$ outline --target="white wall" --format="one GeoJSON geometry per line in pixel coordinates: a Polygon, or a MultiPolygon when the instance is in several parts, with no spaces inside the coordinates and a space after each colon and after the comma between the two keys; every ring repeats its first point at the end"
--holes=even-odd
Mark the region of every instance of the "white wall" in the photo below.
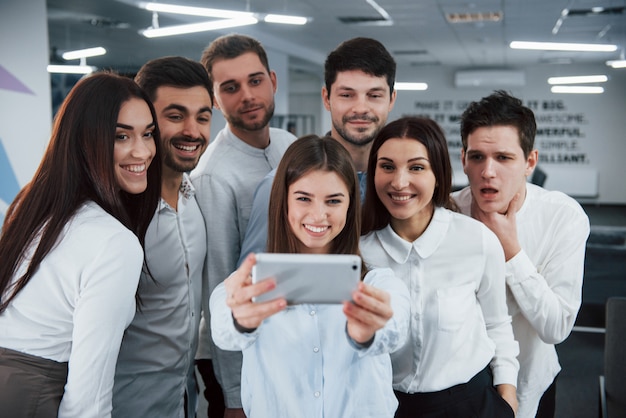
{"type": "MultiPolygon", "coordinates": [[[[549,174],[545,187],[564,191],[581,201],[614,204],[626,203],[626,115],[626,70],[617,70],[604,66],[544,65],[524,68],[526,82],[524,87],[501,87],[521,99],[535,112],[538,128],[536,144],[540,157],[540,166],[549,174]],[[596,95],[570,94],[552,94],[546,80],[549,76],[583,75],[584,74],[607,74],[610,81],[602,84],[606,92],[596,95]],[[588,177],[597,173],[597,186],[592,193],[588,177]]],[[[460,168],[459,158],[461,149],[458,118],[468,103],[491,93],[494,88],[454,88],[454,69],[435,68],[417,68],[414,75],[404,74],[397,81],[415,80],[426,81],[430,89],[420,92],[400,91],[390,121],[403,115],[418,114],[426,115],[438,121],[446,131],[453,165],[458,172],[460,168]]]]}
{"type": "Polygon", "coordinates": [[[14,1],[2,0],[0,18],[0,95],[0,223],[2,221],[7,208],[19,189],[30,180],[39,163],[49,139],[51,123],[51,109],[50,82],[46,67],[48,63],[48,48],[46,6],[45,0],[14,1]]]}
{"type": "MultiPolygon", "coordinates": [[[[398,70],[397,81],[424,81],[430,85],[427,91],[400,91],[394,108],[389,117],[390,121],[402,116],[419,114],[431,117],[440,123],[446,133],[457,185],[466,182],[460,163],[461,143],[459,125],[459,117],[469,102],[480,99],[498,88],[506,90],[523,100],[535,112],[538,128],[536,144],[540,157],[540,166],[549,175],[544,187],[566,192],[582,202],[592,202],[606,204],[626,204],[626,70],[612,69],[603,65],[542,65],[523,69],[526,81],[524,87],[502,87],[458,88],[454,86],[455,69],[438,67],[418,67],[398,70]],[[550,76],[583,75],[581,74],[607,74],[610,81],[602,84],[606,91],[600,95],[552,94],[546,80],[550,76]]],[[[293,94],[290,101],[295,104],[307,100],[315,100],[315,104],[302,105],[304,109],[323,109],[320,98],[308,93],[293,94]]],[[[320,119],[320,134],[330,129],[330,118],[324,109],[320,119]]],[[[295,106],[291,106],[292,113],[303,113],[295,106]]]]}

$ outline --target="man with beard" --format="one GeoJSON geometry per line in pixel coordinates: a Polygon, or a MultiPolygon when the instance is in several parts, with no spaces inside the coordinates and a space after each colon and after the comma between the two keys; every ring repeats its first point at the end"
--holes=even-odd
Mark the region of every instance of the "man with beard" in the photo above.
{"type": "Polygon", "coordinates": [[[209,142],[214,90],[201,63],[181,57],[166,57],[147,62],[134,78],[154,103],[161,140],[162,170],[161,201],[148,228],[145,240],[145,258],[147,265],[141,276],[138,289],[138,311],[123,337],[117,364],[113,392],[113,417],[195,417],[197,394],[195,376],[194,357],[197,346],[203,284],[203,271],[206,254],[206,232],[202,216],[194,195],[194,189],[186,173],[195,167],[209,142]]]}
{"type": "Polygon", "coordinates": [[[207,230],[207,250],[206,271],[208,275],[208,287],[203,298],[203,318],[201,324],[199,349],[196,357],[198,368],[206,387],[205,394],[209,406],[208,417],[244,417],[241,407],[240,386],[242,357],[240,352],[229,352],[218,349],[210,339],[208,331],[208,298],[213,289],[236,269],[250,213],[254,191],[265,175],[277,166],[285,150],[296,137],[286,131],[268,127],[274,112],[274,96],[277,86],[276,73],[270,70],[266,53],[261,44],[256,40],[245,35],[233,34],[217,38],[204,51],[201,60],[213,84],[217,108],[221,110],[228,124],[220,131],[191,177],[197,192],[197,199],[205,219],[207,230]]]}
{"type": "MultiPolygon", "coordinates": [[[[395,103],[396,93],[394,89],[396,66],[394,59],[379,41],[369,38],[358,37],[345,41],[329,54],[325,63],[325,84],[322,88],[322,97],[325,108],[330,111],[332,123],[331,131],[326,134],[341,143],[349,152],[355,164],[359,180],[362,202],[366,189],[366,170],[372,142],[378,133],[386,123],[388,115],[395,103]]],[[[270,172],[263,180],[257,189],[239,261],[240,264],[250,252],[263,252],[266,245],[269,198],[274,172],[270,172]]]]}

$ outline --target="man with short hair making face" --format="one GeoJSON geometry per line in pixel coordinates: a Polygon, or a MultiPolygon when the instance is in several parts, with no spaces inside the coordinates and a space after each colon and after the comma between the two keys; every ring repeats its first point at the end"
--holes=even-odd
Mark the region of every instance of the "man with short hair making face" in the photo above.
{"type": "Polygon", "coordinates": [[[203,271],[206,254],[206,233],[202,216],[194,195],[194,189],[186,173],[195,167],[209,143],[213,101],[213,90],[205,70],[200,63],[183,57],[164,57],[147,62],[139,71],[135,79],[154,104],[161,138],[162,172],[161,201],[147,231],[145,239],[145,257],[148,269],[142,273],[138,288],[138,308],[134,318],[124,335],[117,363],[113,392],[113,417],[194,417],[197,397],[194,356],[197,346],[203,282],[203,271]]]}
{"type": "Polygon", "coordinates": [[[504,250],[506,262],[507,303],[515,337],[520,346],[517,394],[519,403],[517,418],[553,417],[555,410],[556,377],[561,370],[554,345],[564,341],[571,332],[580,306],[586,241],[590,231],[589,220],[582,208],[575,200],[560,192],[547,190],[526,182],[538,162],[538,152],[534,147],[536,124],[533,112],[518,99],[501,90],[469,105],[461,117],[462,163],[470,185],[452,196],[462,212],[482,222],[496,234],[504,250]]]}
{"type": "MultiPolygon", "coordinates": [[[[366,189],[366,169],[372,142],[387,121],[388,115],[392,109],[396,99],[395,82],[396,64],[393,58],[383,45],[377,40],[359,37],[345,41],[329,54],[325,63],[325,83],[321,92],[324,105],[331,115],[332,124],[331,131],[327,134],[343,145],[349,152],[355,164],[359,180],[362,200],[366,189]]],[[[269,196],[274,174],[272,171],[260,184],[255,194],[254,202],[239,261],[239,265],[249,253],[264,251],[266,245],[269,196]]]]}

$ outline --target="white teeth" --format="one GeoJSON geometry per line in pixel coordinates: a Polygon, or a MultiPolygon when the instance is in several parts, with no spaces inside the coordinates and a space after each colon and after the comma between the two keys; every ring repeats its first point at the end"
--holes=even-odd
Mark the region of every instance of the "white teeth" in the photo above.
{"type": "Polygon", "coordinates": [[[391,195],[392,200],[399,201],[406,201],[410,199],[411,197],[411,195],[402,195],[404,196],[391,195]]]}
{"type": "Polygon", "coordinates": [[[305,223],[304,227],[309,230],[313,232],[318,233],[324,232],[324,231],[329,228],[327,226],[321,227],[317,227],[310,225],[306,225],[305,223]]]}
{"type": "Polygon", "coordinates": [[[146,167],[145,164],[140,164],[142,165],[131,165],[125,166],[125,169],[129,171],[137,173],[145,171],[146,167]]]}
{"type": "Polygon", "coordinates": [[[195,151],[199,146],[199,145],[190,146],[180,145],[174,145],[176,148],[184,151],[191,152],[195,151]]]}

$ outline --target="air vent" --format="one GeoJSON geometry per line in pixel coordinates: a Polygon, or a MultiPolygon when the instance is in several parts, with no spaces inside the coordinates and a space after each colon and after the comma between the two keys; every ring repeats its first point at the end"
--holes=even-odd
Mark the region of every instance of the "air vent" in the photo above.
{"type": "Polygon", "coordinates": [[[503,17],[503,12],[497,11],[499,12],[482,12],[460,13],[446,13],[446,18],[449,23],[465,23],[488,22],[499,22],[503,17]]]}

